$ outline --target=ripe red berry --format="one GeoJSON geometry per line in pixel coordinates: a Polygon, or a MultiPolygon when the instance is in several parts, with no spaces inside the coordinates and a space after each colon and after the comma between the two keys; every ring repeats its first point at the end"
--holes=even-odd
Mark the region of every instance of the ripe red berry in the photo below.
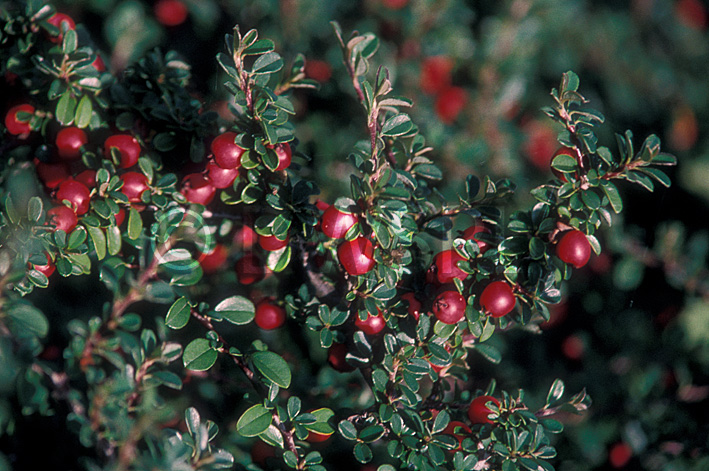
{"type": "Polygon", "coordinates": [[[259,328],[266,330],[272,330],[280,327],[286,322],[286,312],[284,308],[273,303],[273,298],[267,298],[257,303],[254,321],[259,328]]]}
{"type": "Polygon", "coordinates": [[[121,175],[120,178],[123,182],[121,192],[127,196],[130,203],[141,203],[141,196],[144,191],[148,190],[148,180],[146,176],[139,172],[130,171],[121,175]]]}
{"type": "Polygon", "coordinates": [[[282,249],[288,245],[289,241],[289,237],[287,235],[285,240],[278,239],[277,237],[273,235],[269,236],[259,235],[258,238],[259,245],[266,251],[277,251],[282,249]]]}
{"type": "Polygon", "coordinates": [[[162,24],[166,26],[177,26],[183,23],[187,19],[188,13],[187,8],[183,2],[178,0],[158,0],[154,6],[154,11],[156,19],[162,24]]]}
{"type": "Polygon", "coordinates": [[[310,443],[320,443],[325,441],[329,439],[332,434],[333,433],[325,434],[313,431],[309,431],[307,438],[306,436],[306,440],[310,443]]]}
{"type": "Polygon", "coordinates": [[[214,139],[210,146],[211,151],[214,156],[214,159],[217,165],[225,169],[233,169],[238,168],[241,164],[241,157],[245,150],[237,144],[235,142],[237,134],[233,132],[225,132],[214,139]]]}
{"type": "Polygon", "coordinates": [[[480,301],[483,311],[493,317],[501,317],[511,312],[515,305],[516,301],[512,287],[506,281],[496,281],[487,285],[480,296],[480,301]]]}
{"type": "Polygon", "coordinates": [[[345,270],[351,275],[362,275],[370,271],[375,266],[374,255],[374,250],[372,242],[366,237],[361,236],[353,240],[341,243],[337,250],[338,258],[345,270]]]}
{"type": "Polygon", "coordinates": [[[420,83],[420,87],[423,92],[427,94],[434,95],[448,88],[451,82],[451,74],[454,64],[451,58],[444,56],[433,56],[425,58],[421,66],[420,83]]]}
{"type": "Polygon", "coordinates": [[[334,239],[339,239],[344,237],[348,230],[358,222],[357,216],[353,214],[340,211],[334,205],[330,205],[324,212],[321,218],[321,222],[320,226],[323,233],[327,236],[334,239]]]}
{"type": "Polygon", "coordinates": [[[95,59],[92,64],[93,67],[99,72],[104,72],[106,69],[104,61],[101,56],[97,54],[95,59]]]}
{"type": "Polygon", "coordinates": [[[54,36],[50,36],[50,41],[54,43],[61,43],[63,39],[63,35],[65,31],[70,30],[75,30],[75,23],[71,17],[65,14],[61,13],[56,13],[50,17],[47,22],[57,27],[60,31],[58,35],[54,36]]]}
{"type": "Polygon", "coordinates": [[[78,219],[73,210],[68,207],[63,205],[54,207],[47,211],[47,217],[48,223],[54,225],[56,230],[62,230],[68,234],[75,228],[78,223],[78,219]]]}
{"type": "Polygon", "coordinates": [[[490,246],[487,242],[479,240],[479,238],[475,235],[482,233],[491,233],[490,229],[483,225],[479,224],[474,225],[469,227],[463,232],[462,238],[469,240],[474,240],[478,244],[481,254],[486,252],[490,247],[490,246]]]}
{"type": "Polygon", "coordinates": [[[32,130],[29,120],[25,121],[19,119],[16,115],[20,112],[35,114],[35,109],[32,105],[26,104],[20,104],[9,109],[5,117],[4,123],[7,130],[10,134],[23,137],[27,136],[32,130]]]}
{"type": "Polygon", "coordinates": [[[438,117],[443,124],[452,124],[465,107],[467,100],[467,92],[463,89],[459,87],[449,87],[438,95],[435,104],[435,110],[438,117]]]}
{"type": "Polygon", "coordinates": [[[382,0],[383,5],[388,8],[394,10],[398,10],[403,8],[407,5],[409,0],[382,0]]]}
{"type": "Polygon", "coordinates": [[[462,450],[462,441],[468,436],[472,434],[472,430],[465,423],[458,421],[451,421],[442,432],[442,433],[451,435],[459,441],[459,446],[453,450],[462,450]]]}
{"type": "Polygon", "coordinates": [[[369,335],[375,335],[381,332],[386,326],[386,322],[380,311],[376,316],[372,316],[368,314],[366,320],[361,320],[359,315],[355,315],[355,326],[360,330],[369,335]]]}
{"type": "Polygon", "coordinates": [[[675,14],[680,22],[686,26],[697,30],[702,31],[707,28],[708,20],[707,9],[701,0],[679,0],[675,3],[674,8],[675,14]]]}
{"type": "Polygon", "coordinates": [[[233,240],[234,244],[239,248],[245,251],[250,250],[258,240],[258,234],[254,231],[252,227],[248,225],[244,225],[236,231],[233,240]]]}
{"type": "Polygon", "coordinates": [[[268,469],[266,464],[267,460],[276,456],[274,447],[267,444],[260,439],[257,439],[254,443],[252,447],[250,452],[252,461],[259,466],[264,469],[268,469]]]}
{"type": "Polygon", "coordinates": [[[56,268],[55,264],[50,257],[48,253],[45,253],[46,259],[47,261],[45,265],[29,264],[31,269],[32,268],[42,273],[47,277],[49,277],[55,272],[56,268]]]}
{"type": "Polygon", "coordinates": [[[52,189],[58,187],[62,182],[71,178],[67,166],[63,163],[44,163],[34,158],[35,169],[38,177],[47,187],[52,189]]]}
{"type": "Polygon", "coordinates": [[[336,343],[332,344],[328,351],[327,361],[336,371],[345,373],[345,372],[352,372],[355,368],[351,365],[346,362],[346,357],[348,350],[345,344],[340,344],[336,343]]]}
{"type": "Polygon", "coordinates": [[[522,145],[522,151],[530,163],[540,170],[544,172],[548,171],[552,156],[558,146],[557,135],[553,128],[548,125],[544,122],[536,120],[530,120],[523,125],[523,130],[526,136],[526,140],[522,145]]]}
{"type": "Polygon", "coordinates": [[[56,195],[56,199],[59,203],[67,199],[77,215],[82,215],[88,212],[90,204],[90,190],[83,184],[72,179],[70,179],[61,183],[58,188],[56,195]]]}
{"type": "Polygon", "coordinates": [[[468,417],[473,424],[490,424],[494,422],[487,417],[493,412],[487,405],[488,402],[493,402],[498,408],[500,404],[496,398],[488,395],[484,395],[473,399],[468,409],[468,417]]]}
{"type": "Polygon", "coordinates": [[[440,251],[434,258],[433,263],[431,268],[433,277],[432,281],[436,281],[440,284],[452,283],[455,278],[457,278],[463,281],[468,277],[468,274],[458,267],[457,263],[466,259],[453,249],[440,251]]]}
{"type": "Polygon", "coordinates": [[[415,296],[413,292],[408,292],[401,296],[401,298],[408,303],[408,314],[413,317],[418,321],[422,308],[422,304],[415,296]]]}
{"type": "Polygon", "coordinates": [[[206,175],[213,187],[220,189],[224,189],[232,186],[233,182],[235,181],[239,174],[238,168],[229,169],[220,167],[215,161],[210,159],[206,165],[206,175]]]}
{"type": "Polygon", "coordinates": [[[587,264],[591,255],[591,247],[587,237],[582,231],[576,230],[571,230],[564,234],[557,245],[556,250],[556,254],[563,262],[571,264],[576,268],[581,268],[587,264]]]}
{"type": "Polygon", "coordinates": [[[455,324],[464,318],[467,304],[465,299],[458,291],[448,290],[439,294],[435,299],[433,303],[432,310],[437,319],[446,324],[455,324]]]}
{"type": "Polygon", "coordinates": [[[617,469],[625,467],[628,463],[632,457],[633,453],[632,449],[627,443],[623,442],[618,442],[611,447],[608,458],[611,466],[617,469]]]}
{"type": "Polygon", "coordinates": [[[305,66],[305,73],[307,77],[317,81],[321,83],[325,83],[331,78],[332,72],[330,65],[326,62],[321,60],[311,59],[307,59],[305,66]]]}
{"type": "Polygon", "coordinates": [[[185,176],[183,180],[183,187],[181,191],[182,193],[189,202],[206,206],[213,200],[216,193],[216,189],[204,175],[200,173],[193,173],[185,176]]]}
{"type": "Polygon", "coordinates": [[[254,253],[247,253],[238,260],[235,264],[235,270],[239,283],[245,285],[250,285],[263,279],[265,275],[265,269],[261,260],[254,253]]]}
{"type": "Polygon", "coordinates": [[[104,158],[111,159],[111,149],[114,148],[119,152],[119,167],[125,169],[137,164],[141,150],[140,145],[136,139],[132,136],[127,134],[117,134],[107,138],[104,143],[104,158]]]}
{"type": "Polygon", "coordinates": [[[279,171],[284,170],[290,166],[292,158],[292,151],[290,145],[287,143],[282,143],[275,146],[269,145],[266,147],[274,150],[278,158],[279,163],[277,167],[274,171],[279,171]]]}
{"type": "Polygon", "coordinates": [[[201,253],[198,258],[198,261],[204,273],[209,274],[216,272],[225,265],[230,251],[222,244],[216,244],[213,250],[208,253],[201,253]]]}
{"type": "Polygon", "coordinates": [[[97,184],[96,178],[96,174],[97,174],[96,170],[90,169],[86,169],[75,176],[75,180],[80,182],[87,186],[90,189],[95,188],[97,184]]]}
{"type": "Polygon", "coordinates": [[[88,142],[88,138],[85,132],[81,129],[77,127],[71,126],[60,130],[57,134],[55,141],[58,150],[58,154],[61,159],[70,161],[78,159],[81,154],[79,149],[88,142]]]}
{"type": "Polygon", "coordinates": [[[114,216],[116,222],[116,226],[120,226],[123,222],[125,219],[125,211],[123,208],[119,208],[119,211],[114,216]]]}

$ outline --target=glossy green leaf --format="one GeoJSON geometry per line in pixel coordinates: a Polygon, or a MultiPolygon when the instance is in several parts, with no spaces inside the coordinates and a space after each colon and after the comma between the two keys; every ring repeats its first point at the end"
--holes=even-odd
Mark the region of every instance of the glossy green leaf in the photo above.
{"type": "Polygon", "coordinates": [[[250,323],[253,319],[255,315],[255,306],[250,300],[242,296],[234,295],[221,301],[214,309],[222,318],[233,324],[242,325],[250,323]]]}
{"type": "Polygon", "coordinates": [[[251,358],[254,365],[261,373],[265,377],[282,388],[289,388],[291,381],[291,372],[287,362],[276,353],[268,351],[264,351],[254,353],[251,358]]]}
{"type": "Polygon", "coordinates": [[[65,91],[62,95],[57,103],[56,109],[55,111],[57,120],[64,126],[70,126],[74,120],[76,109],[76,100],[70,91],[65,91]]]}
{"type": "Polygon", "coordinates": [[[237,432],[244,437],[252,437],[257,436],[265,432],[271,424],[272,420],[272,412],[267,409],[261,404],[256,404],[245,411],[238,420],[236,426],[237,432]]]}
{"type": "Polygon", "coordinates": [[[187,369],[199,371],[205,371],[212,367],[216,361],[218,354],[216,350],[211,345],[209,340],[202,338],[198,338],[189,343],[185,348],[183,352],[183,364],[187,369]]]}
{"type": "Polygon", "coordinates": [[[75,114],[75,125],[80,128],[86,128],[90,124],[92,116],[93,110],[93,104],[91,98],[86,94],[82,96],[82,97],[78,104],[75,114]]]}
{"type": "Polygon", "coordinates": [[[186,297],[180,297],[170,307],[166,316],[165,322],[167,326],[173,329],[182,329],[188,322],[191,315],[191,308],[186,297]]]}

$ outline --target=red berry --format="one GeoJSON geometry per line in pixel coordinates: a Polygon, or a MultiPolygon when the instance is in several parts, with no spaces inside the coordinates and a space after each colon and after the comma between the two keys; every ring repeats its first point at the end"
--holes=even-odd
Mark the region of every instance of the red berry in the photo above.
{"type": "Polygon", "coordinates": [[[266,461],[270,458],[274,458],[276,456],[274,447],[270,446],[258,438],[253,445],[251,449],[251,458],[253,462],[258,465],[262,468],[267,469],[266,461]]]}
{"type": "Polygon", "coordinates": [[[380,311],[376,316],[372,316],[368,314],[366,320],[361,320],[358,314],[355,319],[355,326],[360,330],[369,335],[375,335],[381,332],[386,326],[386,322],[380,311]]]}
{"type": "Polygon", "coordinates": [[[124,169],[131,167],[137,163],[140,156],[141,148],[139,143],[133,136],[126,134],[119,134],[108,137],[104,143],[104,158],[111,159],[111,149],[114,148],[119,152],[119,167],[124,169]]]}
{"type": "Polygon", "coordinates": [[[116,226],[120,226],[123,222],[125,219],[125,211],[123,208],[119,208],[119,211],[114,216],[116,222],[116,226]]]}
{"type": "Polygon", "coordinates": [[[49,188],[57,188],[62,182],[71,178],[66,164],[62,163],[44,163],[34,158],[34,162],[38,178],[49,188]]]}
{"type": "Polygon", "coordinates": [[[310,443],[320,443],[325,441],[329,439],[332,434],[333,433],[325,434],[313,431],[309,431],[307,438],[306,436],[306,440],[310,443]]]}
{"type": "Polygon", "coordinates": [[[55,264],[50,257],[48,253],[45,253],[46,259],[47,260],[46,264],[42,265],[30,264],[30,268],[36,269],[38,271],[42,273],[47,277],[50,277],[54,273],[56,268],[55,264]]]}
{"type": "Polygon", "coordinates": [[[105,64],[102,58],[99,54],[97,54],[95,59],[92,64],[93,67],[99,72],[104,72],[106,69],[105,64]]]}
{"type": "Polygon", "coordinates": [[[500,404],[496,398],[488,395],[484,395],[473,399],[468,410],[468,417],[473,424],[490,424],[494,422],[487,417],[493,412],[487,405],[488,402],[493,402],[498,408],[500,404]]]}
{"type": "Polygon", "coordinates": [[[561,348],[562,352],[568,359],[576,361],[580,360],[583,358],[585,351],[585,342],[580,336],[576,335],[571,335],[566,338],[562,341],[561,348]]]}
{"type": "Polygon", "coordinates": [[[287,235],[285,240],[278,239],[275,235],[268,236],[260,235],[259,234],[258,239],[259,244],[265,251],[277,251],[282,249],[287,246],[289,241],[289,237],[287,235]]]}
{"type": "Polygon", "coordinates": [[[97,184],[96,180],[96,176],[97,172],[92,169],[86,169],[78,174],[74,179],[80,182],[85,185],[90,189],[95,188],[97,184]]]}
{"type": "Polygon", "coordinates": [[[223,245],[217,243],[212,251],[208,253],[201,253],[198,260],[202,269],[205,274],[209,274],[214,273],[224,266],[229,254],[229,250],[223,245]]]}
{"type": "Polygon", "coordinates": [[[358,217],[351,213],[342,212],[335,207],[335,205],[330,205],[324,212],[321,218],[321,222],[320,226],[323,233],[327,236],[334,239],[339,239],[344,237],[348,230],[358,222],[358,217]]]}
{"type": "Polygon", "coordinates": [[[436,297],[433,303],[432,310],[437,319],[446,324],[455,324],[464,318],[467,304],[465,299],[458,291],[449,290],[441,293],[436,297]]]}
{"type": "Polygon", "coordinates": [[[214,139],[211,144],[210,148],[217,165],[225,169],[233,169],[238,168],[241,164],[241,157],[245,150],[237,144],[235,142],[237,134],[233,132],[225,132],[214,139]]]}
{"type": "Polygon", "coordinates": [[[121,192],[127,196],[130,203],[141,203],[141,196],[144,191],[148,190],[148,179],[143,173],[131,171],[121,175],[120,178],[123,182],[121,192]]]}
{"type": "Polygon", "coordinates": [[[515,305],[516,301],[512,287],[506,281],[496,281],[487,285],[480,296],[480,301],[482,309],[492,317],[501,317],[511,312],[515,305]]]}
{"type": "Polygon", "coordinates": [[[266,147],[274,150],[278,158],[279,163],[277,167],[274,171],[279,171],[284,170],[290,166],[292,158],[292,151],[288,143],[282,143],[275,146],[269,145],[266,147]]]}
{"type": "Polygon", "coordinates": [[[427,94],[434,95],[449,87],[451,82],[451,74],[454,64],[451,58],[444,56],[434,56],[425,58],[421,66],[420,85],[421,90],[427,94]]]}
{"type": "Polygon", "coordinates": [[[531,120],[523,125],[523,130],[526,136],[526,139],[522,146],[522,151],[529,161],[540,170],[545,172],[548,171],[552,156],[558,146],[557,135],[553,128],[542,122],[535,120],[531,120]]]}
{"type": "Polygon", "coordinates": [[[476,236],[477,234],[484,233],[491,234],[491,230],[484,226],[479,224],[475,224],[464,231],[462,237],[465,239],[474,241],[478,244],[481,254],[486,252],[490,247],[488,243],[484,241],[480,241],[476,236]]]}
{"type": "Polygon", "coordinates": [[[272,330],[280,327],[286,322],[286,313],[285,309],[273,303],[273,299],[267,298],[257,303],[254,321],[259,328],[266,330],[272,330]]]}
{"type": "Polygon", "coordinates": [[[254,231],[252,227],[248,225],[245,225],[238,229],[234,236],[233,240],[235,245],[242,250],[247,251],[251,249],[258,240],[258,234],[254,231]]]}
{"type": "Polygon", "coordinates": [[[182,193],[189,202],[207,206],[214,198],[216,191],[215,187],[211,183],[205,176],[200,173],[192,173],[184,177],[183,184],[182,193]]]}
{"type": "Polygon", "coordinates": [[[60,31],[58,35],[54,36],[50,36],[50,41],[54,43],[62,43],[64,31],[71,30],[75,30],[75,23],[71,17],[65,14],[61,13],[56,13],[50,17],[47,22],[57,27],[60,31]]]}
{"type": "Polygon", "coordinates": [[[177,26],[183,23],[187,19],[188,11],[184,3],[178,0],[158,0],[154,6],[154,10],[156,18],[160,23],[166,26],[177,26]]]}
{"type": "Polygon", "coordinates": [[[345,270],[351,275],[362,275],[370,271],[375,266],[374,255],[374,250],[372,242],[366,237],[361,236],[353,240],[341,243],[337,250],[338,258],[345,270]]]}
{"type": "Polygon", "coordinates": [[[78,219],[73,210],[68,207],[63,205],[59,205],[47,211],[48,221],[51,224],[55,226],[55,230],[62,230],[68,234],[75,228],[78,223],[78,219]]]}
{"type": "Polygon", "coordinates": [[[435,257],[431,268],[435,280],[440,284],[452,283],[455,278],[457,278],[463,281],[468,277],[468,274],[458,267],[457,263],[466,259],[453,249],[450,249],[439,252],[435,257]]]}
{"type": "Polygon", "coordinates": [[[60,184],[56,194],[56,199],[59,203],[65,200],[69,201],[71,206],[77,215],[82,215],[88,212],[90,204],[90,190],[83,184],[70,178],[60,184]]]}
{"type": "Polygon", "coordinates": [[[17,116],[18,112],[23,112],[33,114],[35,113],[35,109],[32,105],[26,104],[20,104],[9,109],[5,117],[4,124],[10,134],[23,137],[27,136],[32,130],[29,119],[28,121],[20,121],[17,116]]]}
{"type": "Polygon", "coordinates": [[[403,8],[407,5],[409,0],[382,0],[383,5],[388,8],[394,10],[398,10],[403,8]]]}
{"type": "Polygon", "coordinates": [[[678,18],[678,20],[686,26],[701,31],[707,27],[708,17],[706,7],[702,4],[701,0],[678,0],[674,5],[675,14],[678,18]]]}
{"type": "Polygon", "coordinates": [[[83,146],[88,142],[88,138],[85,132],[81,129],[77,127],[71,126],[60,130],[57,134],[55,141],[58,151],[59,157],[64,160],[76,160],[81,156],[80,149],[83,146]]]}
{"type": "Polygon", "coordinates": [[[609,452],[609,461],[612,467],[617,468],[622,468],[626,466],[632,457],[633,453],[632,449],[627,443],[623,442],[618,442],[612,446],[609,452]]]}
{"type": "Polygon", "coordinates": [[[336,371],[345,373],[353,371],[355,368],[351,365],[346,362],[346,354],[349,352],[345,344],[336,344],[332,344],[328,351],[327,361],[336,371]]]}
{"type": "Polygon", "coordinates": [[[562,236],[556,248],[556,254],[563,262],[571,264],[576,268],[581,268],[587,264],[591,255],[591,247],[587,237],[582,231],[576,230],[571,230],[562,236]]]}
{"type": "Polygon", "coordinates": [[[261,260],[254,253],[247,253],[238,260],[235,264],[235,270],[239,283],[245,285],[250,285],[263,279],[265,275],[265,269],[261,260]]]}
{"type": "Polygon", "coordinates": [[[472,434],[472,430],[465,423],[458,421],[451,421],[442,432],[442,433],[451,435],[458,440],[459,444],[455,450],[462,450],[462,441],[468,436],[472,434]]]}
{"type": "Polygon", "coordinates": [[[464,108],[467,100],[467,92],[463,89],[459,87],[449,87],[438,95],[435,104],[435,111],[441,122],[445,124],[452,124],[464,108]]]}
{"type": "Polygon", "coordinates": [[[213,187],[220,189],[224,189],[232,186],[233,182],[235,181],[239,174],[238,168],[229,169],[220,167],[215,161],[211,160],[206,165],[206,175],[213,187]]]}
{"type": "Polygon", "coordinates": [[[422,303],[415,297],[414,293],[410,292],[401,296],[401,298],[408,303],[408,314],[413,317],[418,321],[422,308],[422,303]]]}
{"type": "Polygon", "coordinates": [[[330,65],[324,61],[312,59],[307,59],[305,66],[305,73],[307,77],[315,80],[321,83],[325,83],[331,78],[332,72],[330,65]]]}

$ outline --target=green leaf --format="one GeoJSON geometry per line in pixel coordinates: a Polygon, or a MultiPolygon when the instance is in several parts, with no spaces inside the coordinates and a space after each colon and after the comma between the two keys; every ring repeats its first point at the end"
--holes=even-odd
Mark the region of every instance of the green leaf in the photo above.
{"type": "Polygon", "coordinates": [[[410,117],[406,114],[402,113],[389,118],[382,127],[382,134],[385,136],[394,137],[403,135],[407,133],[414,127],[410,117]]]}
{"type": "Polygon", "coordinates": [[[236,427],[239,434],[245,437],[253,437],[261,434],[267,430],[271,424],[272,420],[272,413],[261,404],[256,404],[245,411],[238,420],[236,427]]]}
{"type": "Polygon", "coordinates": [[[500,351],[495,347],[489,344],[475,344],[475,349],[489,361],[495,364],[500,363],[502,357],[500,351]]]}
{"type": "Polygon", "coordinates": [[[128,226],[128,237],[132,240],[136,240],[141,234],[143,226],[143,222],[139,212],[135,208],[131,207],[129,211],[128,226]]]}
{"type": "Polygon", "coordinates": [[[610,203],[612,208],[616,214],[620,213],[623,208],[623,202],[617,188],[613,183],[609,182],[604,182],[601,186],[610,203]]]}
{"type": "Polygon", "coordinates": [[[361,463],[367,463],[372,460],[373,454],[369,446],[363,443],[357,443],[354,448],[353,452],[356,459],[361,463]]]}
{"type": "Polygon", "coordinates": [[[573,156],[563,153],[556,156],[552,161],[551,166],[555,169],[563,173],[572,173],[576,171],[577,167],[577,161],[573,156]]]}
{"type": "Polygon", "coordinates": [[[341,436],[347,440],[351,440],[352,441],[357,439],[357,430],[354,424],[346,420],[342,420],[338,425],[338,429],[341,436]]]}
{"type": "Polygon", "coordinates": [[[552,385],[549,391],[546,399],[546,403],[549,404],[559,400],[563,396],[564,390],[564,384],[562,380],[556,379],[552,385]]]}
{"type": "Polygon", "coordinates": [[[102,229],[98,227],[88,226],[86,228],[88,232],[90,238],[94,246],[96,254],[98,260],[102,260],[106,255],[107,249],[106,242],[106,238],[104,233],[102,229]]]}
{"type": "Polygon", "coordinates": [[[198,338],[189,343],[185,348],[183,354],[183,363],[186,368],[197,371],[203,371],[207,370],[213,366],[218,356],[217,352],[211,345],[209,340],[202,338],[198,338]]]}
{"type": "Polygon", "coordinates": [[[274,52],[269,52],[259,57],[254,63],[252,70],[252,74],[258,75],[261,74],[267,74],[275,72],[279,70],[283,67],[283,61],[280,55],[274,52]]]}
{"type": "Polygon", "coordinates": [[[110,226],[106,228],[107,244],[108,253],[113,256],[118,254],[121,251],[122,241],[120,229],[116,226],[110,226]]]}
{"type": "Polygon", "coordinates": [[[184,297],[179,297],[170,307],[166,316],[165,322],[167,326],[173,329],[181,329],[187,324],[190,318],[191,308],[186,298],[184,297]]]}
{"type": "Polygon", "coordinates": [[[225,299],[218,304],[214,309],[220,316],[232,324],[241,325],[248,324],[253,320],[255,313],[255,306],[250,300],[242,296],[236,295],[225,299]]]}
{"type": "Polygon", "coordinates": [[[15,303],[9,309],[9,316],[13,319],[14,325],[22,330],[17,331],[13,329],[15,335],[22,337],[27,332],[39,337],[43,337],[47,335],[49,329],[49,325],[47,320],[43,313],[32,305],[23,303],[15,303]]]}
{"type": "Polygon", "coordinates": [[[41,199],[37,195],[30,198],[28,205],[28,219],[35,223],[39,222],[42,215],[43,203],[41,199]]]}
{"type": "Polygon", "coordinates": [[[161,384],[172,389],[178,390],[182,390],[182,381],[180,377],[176,374],[170,371],[165,370],[161,371],[156,371],[149,374],[159,380],[161,384]]]}
{"type": "Polygon", "coordinates": [[[75,116],[75,125],[80,128],[85,128],[90,124],[92,115],[93,109],[92,101],[88,95],[84,95],[81,99],[76,109],[75,116]]]}
{"type": "Polygon", "coordinates": [[[76,99],[72,95],[70,91],[66,91],[61,96],[57,104],[55,113],[58,121],[65,126],[71,125],[75,117],[76,103],[76,99]]]}
{"type": "Polygon", "coordinates": [[[253,353],[252,360],[255,367],[268,379],[282,388],[289,388],[291,381],[291,372],[287,362],[276,353],[267,351],[253,353]]]}

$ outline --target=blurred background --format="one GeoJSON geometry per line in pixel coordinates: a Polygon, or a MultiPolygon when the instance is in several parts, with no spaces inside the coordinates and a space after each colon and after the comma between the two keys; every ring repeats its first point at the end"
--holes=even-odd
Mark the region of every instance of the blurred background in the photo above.
{"type": "Polygon", "coordinates": [[[670,171],[674,186],[651,193],[622,184],[626,210],[601,235],[604,251],[567,283],[565,297],[539,335],[519,330],[496,338],[504,358],[498,366],[474,358],[472,367],[480,371],[480,389],[492,375],[503,389],[525,388],[530,405],[541,404],[553,378],[562,378],[572,394],[585,387],[595,402],[584,418],[567,417],[567,430],[557,439],[559,471],[584,471],[610,469],[709,470],[709,280],[706,261],[709,248],[709,45],[707,7],[701,0],[162,0],[55,0],[55,6],[81,23],[104,53],[105,64],[117,73],[157,46],[177,51],[193,67],[191,89],[209,107],[228,119],[228,93],[214,56],[223,49],[224,36],[237,23],[243,31],[257,27],[261,37],[272,39],[287,62],[302,52],[308,60],[307,75],[321,83],[321,89],[295,94],[298,149],[313,158],[306,172],[323,188],[322,198],[330,202],[347,192],[351,168],[345,160],[354,142],[366,136],[365,119],[352,91],[330,21],[338,21],[344,31],[375,32],[382,41],[375,62],[388,68],[398,93],[415,100],[412,116],[427,138],[444,173],[443,192],[450,197],[463,189],[463,174],[513,179],[519,189],[506,211],[530,205],[528,190],[550,179],[549,160],[557,147],[557,129],[538,109],[551,104],[549,93],[566,70],[574,70],[582,80],[580,90],[606,117],[606,124],[597,130],[601,143],[615,150],[614,133],[632,129],[638,146],[650,132],[662,138],[663,150],[678,155],[679,165],[670,171]]]}

